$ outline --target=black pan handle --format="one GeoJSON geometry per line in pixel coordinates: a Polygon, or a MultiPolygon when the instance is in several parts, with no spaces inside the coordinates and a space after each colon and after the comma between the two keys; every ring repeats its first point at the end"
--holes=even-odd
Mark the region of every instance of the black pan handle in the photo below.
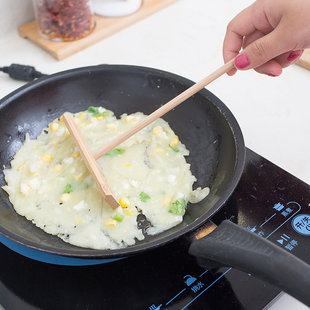
{"type": "Polygon", "coordinates": [[[199,265],[205,269],[209,269],[223,267],[232,267],[241,270],[254,276],[279,288],[300,301],[310,307],[310,266],[303,261],[268,240],[261,237],[244,228],[237,225],[226,219],[212,232],[204,238],[195,241],[190,245],[189,254],[196,256],[199,265]]]}

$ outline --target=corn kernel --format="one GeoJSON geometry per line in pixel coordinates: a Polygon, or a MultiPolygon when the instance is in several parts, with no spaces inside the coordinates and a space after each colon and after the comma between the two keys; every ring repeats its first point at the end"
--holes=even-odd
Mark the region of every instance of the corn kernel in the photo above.
{"type": "Polygon", "coordinates": [[[125,120],[127,123],[131,123],[134,119],[134,116],[130,115],[126,116],[125,120]]]}
{"type": "Polygon", "coordinates": [[[76,158],[80,156],[80,155],[79,151],[77,151],[71,155],[71,157],[76,158]]]}
{"type": "Polygon", "coordinates": [[[163,130],[161,126],[157,126],[153,128],[152,132],[155,136],[156,135],[160,133],[164,131],[163,130]]]}
{"type": "Polygon", "coordinates": [[[38,175],[38,173],[36,172],[32,172],[34,173],[30,173],[30,177],[33,178],[37,177],[38,175]]]}
{"type": "Polygon", "coordinates": [[[98,116],[96,117],[98,121],[102,121],[104,117],[102,116],[98,116]]]}
{"type": "Polygon", "coordinates": [[[128,167],[132,165],[129,163],[126,164],[127,168],[128,167]]]}
{"type": "Polygon", "coordinates": [[[140,120],[135,119],[131,121],[130,123],[131,125],[135,125],[140,122],[138,121],[140,120]]]}
{"type": "Polygon", "coordinates": [[[59,119],[63,124],[64,122],[63,117],[61,115],[59,119]]]}
{"type": "Polygon", "coordinates": [[[132,210],[126,210],[125,212],[126,214],[131,216],[132,214],[133,216],[134,211],[132,210]]]}
{"type": "Polygon", "coordinates": [[[85,113],[81,113],[79,116],[80,120],[81,119],[85,118],[86,114],[85,113]]]}
{"type": "Polygon", "coordinates": [[[156,153],[157,152],[160,152],[161,153],[165,151],[161,148],[155,148],[156,153]]]}
{"type": "Polygon", "coordinates": [[[116,123],[110,123],[106,125],[106,128],[109,129],[115,129],[116,127],[116,123]]]}
{"type": "Polygon", "coordinates": [[[56,172],[61,172],[63,168],[64,167],[60,164],[58,164],[53,167],[56,172]]]}
{"type": "Polygon", "coordinates": [[[47,154],[44,154],[41,158],[42,161],[51,162],[52,158],[53,159],[51,155],[47,154]]]}
{"type": "Polygon", "coordinates": [[[163,203],[165,206],[170,205],[171,201],[172,203],[172,198],[168,196],[166,196],[163,202],[163,203]]]}
{"type": "Polygon", "coordinates": [[[172,139],[170,145],[170,146],[174,147],[175,146],[179,143],[179,139],[176,137],[172,139]]]}
{"type": "Polygon", "coordinates": [[[103,223],[107,226],[117,226],[117,221],[111,218],[109,218],[103,223]]]}
{"type": "Polygon", "coordinates": [[[81,218],[77,218],[76,221],[76,223],[81,224],[83,220],[81,218]]]}
{"type": "Polygon", "coordinates": [[[81,178],[82,174],[82,173],[74,176],[75,181],[76,180],[79,180],[81,178]]]}
{"type": "Polygon", "coordinates": [[[61,195],[60,200],[62,203],[69,201],[71,199],[71,195],[69,193],[65,193],[61,195]]]}
{"type": "Polygon", "coordinates": [[[120,206],[124,208],[128,208],[130,205],[130,201],[129,199],[125,197],[121,197],[119,200],[120,206]]]}
{"type": "Polygon", "coordinates": [[[53,131],[58,131],[59,127],[59,123],[54,122],[54,123],[51,124],[50,129],[53,131]]]}

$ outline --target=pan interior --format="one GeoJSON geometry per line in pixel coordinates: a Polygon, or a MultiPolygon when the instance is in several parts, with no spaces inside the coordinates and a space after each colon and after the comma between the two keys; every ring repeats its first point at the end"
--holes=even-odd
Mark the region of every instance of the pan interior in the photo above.
{"type": "MultiPolygon", "coordinates": [[[[109,251],[102,251],[79,248],[66,243],[55,236],[49,235],[15,212],[5,192],[1,189],[0,210],[0,232],[15,241],[40,250],[67,256],[100,257],[119,256],[126,255],[162,244],[187,232],[203,222],[219,209],[221,205],[229,196],[242,171],[243,156],[244,148],[242,136],[237,123],[225,105],[208,90],[204,89],[165,115],[163,117],[190,151],[187,162],[191,164],[191,171],[198,178],[194,188],[210,186],[211,194],[198,204],[188,206],[183,223],[156,236],[149,236],[144,240],[126,249],[109,251]]],[[[98,66],[72,70],[56,74],[30,83],[4,98],[0,102],[0,130],[3,134],[0,138],[0,157],[2,165],[8,169],[16,152],[24,142],[25,133],[29,133],[32,139],[36,138],[47,124],[67,111],[74,112],[85,110],[90,106],[102,106],[113,111],[117,117],[124,113],[133,113],[139,111],[149,114],[191,86],[193,82],[170,73],[148,68],[128,66],[98,66]]],[[[5,184],[2,168],[0,174],[0,187],[5,184]]]]}

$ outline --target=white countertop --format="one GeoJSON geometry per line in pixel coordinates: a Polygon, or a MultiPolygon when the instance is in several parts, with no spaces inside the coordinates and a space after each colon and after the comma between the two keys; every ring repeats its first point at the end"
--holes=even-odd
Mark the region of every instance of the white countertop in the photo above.
{"type": "MultiPolygon", "coordinates": [[[[222,43],[228,22],[240,11],[253,2],[248,0],[233,1],[229,0],[210,1],[202,0],[179,0],[178,2],[100,42],[62,61],[57,61],[49,54],[28,40],[18,36],[17,30],[1,40],[0,59],[0,66],[8,66],[12,63],[24,64],[33,66],[39,71],[49,74],[77,67],[102,64],[124,64],[151,67],[175,73],[197,82],[222,65],[222,43]]],[[[310,145],[308,138],[310,131],[310,106],[307,96],[310,80],[310,71],[293,64],[279,77],[275,78],[257,74],[253,71],[239,72],[233,77],[223,76],[208,86],[209,90],[222,100],[234,114],[240,125],[244,135],[246,146],[307,183],[310,184],[310,145]]],[[[0,72],[0,99],[25,83],[11,79],[5,74],[0,72]]],[[[270,310],[285,309],[304,310],[308,308],[285,295],[270,310]]]]}

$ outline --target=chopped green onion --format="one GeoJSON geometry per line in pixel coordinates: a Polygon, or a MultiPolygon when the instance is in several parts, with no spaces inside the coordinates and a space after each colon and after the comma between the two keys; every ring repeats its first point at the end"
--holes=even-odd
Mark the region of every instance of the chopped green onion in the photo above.
{"type": "Polygon", "coordinates": [[[143,202],[145,202],[151,198],[149,195],[144,192],[141,192],[139,195],[140,200],[143,202]]]}
{"type": "Polygon", "coordinates": [[[170,148],[174,151],[177,152],[179,152],[179,149],[176,148],[171,146],[170,144],[169,147],[170,148]]]}
{"type": "Polygon", "coordinates": [[[170,213],[177,214],[177,215],[182,213],[184,211],[186,202],[185,199],[181,198],[178,199],[172,203],[170,205],[169,210],[168,212],[170,213]]]}
{"type": "Polygon", "coordinates": [[[113,219],[119,222],[122,222],[124,218],[124,215],[123,215],[119,213],[117,211],[113,217],[113,219]]]}
{"type": "Polygon", "coordinates": [[[107,110],[104,111],[100,113],[98,108],[96,108],[92,106],[91,105],[88,109],[88,112],[92,114],[94,114],[92,115],[96,117],[99,116],[107,116],[111,115],[111,112],[107,110]]]}
{"type": "Polygon", "coordinates": [[[124,149],[114,149],[105,154],[107,156],[111,157],[115,157],[115,156],[123,154],[125,151],[124,149]]]}
{"type": "Polygon", "coordinates": [[[98,112],[98,109],[97,109],[92,106],[91,105],[88,109],[88,112],[93,114],[98,112]]]}
{"type": "Polygon", "coordinates": [[[67,183],[63,192],[64,193],[68,193],[72,192],[72,185],[69,183],[67,183]]]}

